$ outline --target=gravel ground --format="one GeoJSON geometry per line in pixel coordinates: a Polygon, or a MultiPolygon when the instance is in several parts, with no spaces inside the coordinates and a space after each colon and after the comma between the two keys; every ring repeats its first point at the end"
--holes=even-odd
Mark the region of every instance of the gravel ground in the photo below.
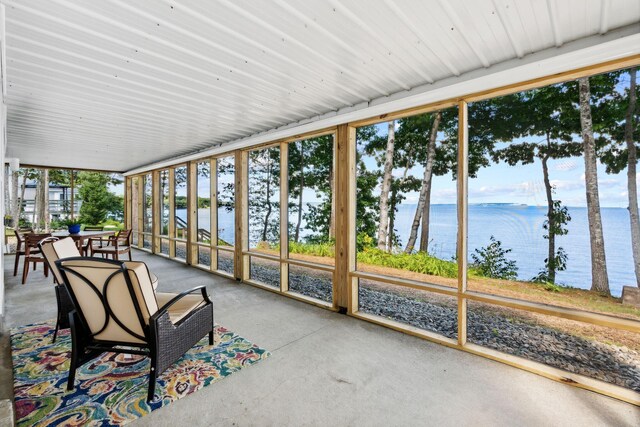
{"type": "MultiPolygon", "coordinates": [[[[476,304],[470,304],[468,310],[468,341],[503,352],[539,362],[574,373],[581,374],[640,392],[640,353],[627,348],[589,340],[536,322],[533,318],[515,313],[509,310],[476,304]]],[[[391,319],[452,338],[457,338],[457,304],[453,298],[430,294],[427,300],[408,296],[402,293],[371,286],[360,286],[359,293],[360,311],[391,319]]],[[[330,276],[308,273],[306,269],[304,274],[299,275],[290,270],[290,289],[330,303],[332,289],[330,276]]],[[[251,263],[251,278],[273,287],[279,287],[279,272],[275,265],[264,263],[251,263]]]]}

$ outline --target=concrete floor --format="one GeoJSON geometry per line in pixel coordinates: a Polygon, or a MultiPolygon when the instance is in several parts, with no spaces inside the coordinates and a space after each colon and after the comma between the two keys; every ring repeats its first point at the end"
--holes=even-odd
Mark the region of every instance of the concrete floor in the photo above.
{"type": "MultiPolygon", "coordinates": [[[[131,425],[140,426],[201,425],[278,425],[365,425],[369,426],[422,425],[519,425],[590,426],[595,425],[640,426],[640,409],[613,399],[546,379],[508,366],[319,308],[141,252],[136,252],[133,259],[145,261],[160,279],[159,291],[177,291],[205,284],[214,299],[216,321],[271,352],[272,357],[146,416],[131,425]]],[[[5,272],[6,284],[6,327],[55,318],[55,299],[51,281],[44,279],[41,270],[30,274],[27,285],[21,286],[10,270],[14,258],[7,255],[5,272]]],[[[8,347],[5,339],[0,358],[0,400],[10,392],[11,372],[7,367],[8,347]]]]}

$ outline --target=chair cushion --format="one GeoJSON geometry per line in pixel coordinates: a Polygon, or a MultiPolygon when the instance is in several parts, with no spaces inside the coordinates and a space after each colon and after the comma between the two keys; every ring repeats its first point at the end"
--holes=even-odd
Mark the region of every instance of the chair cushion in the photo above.
{"type": "MultiPolygon", "coordinates": [[[[206,304],[206,302],[200,294],[193,295],[187,295],[183,297],[170,307],[168,311],[171,322],[175,324],[185,317],[194,310],[206,304]]],[[[156,297],[158,304],[161,308],[173,298],[179,294],[169,293],[157,293],[156,297]]]]}
{"type": "MultiPolygon", "coordinates": [[[[119,269],[118,264],[110,264],[85,258],[81,260],[69,261],[63,261],[63,266],[72,269],[76,274],[68,272],[67,276],[70,285],[80,305],[80,309],[88,323],[89,328],[98,340],[140,343],[144,341],[130,334],[116,322],[112,320],[107,321],[107,315],[98,294],[104,294],[115,317],[128,329],[140,336],[145,336],[139,320],[123,274],[115,274],[119,269]],[[88,280],[97,288],[94,291],[77,273],[88,280]],[[108,287],[105,292],[104,285],[109,277],[108,287]]],[[[134,285],[134,290],[138,287],[134,285]]]]}
{"type": "Polygon", "coordinates": [[[107,253],[116,252],[116,248],[117,250],[117,252],[121,252],[130,250],[128,246],[118,246],[117,249],[115,246],[104,246],[102,247],[94,247],[93,251],[99,253],[107,253]]]}
{"type": "Polygon", "coordinates": [[[142,311],[142,316],[147,324],[149,324],[149,318],[158,311],[158,305],[148,267],[143,262],[133,261],[126,261],[124,263],[128,270],[133,286],[135,294],[142,311]]]}
{"type": "Polygon", "coordinates": [[[42,246],[43,254],[58,283],[62,285],[63,279],[54,261],[65,258],[81,256],[72,238],[68,237],[54,242],[45,242],[42,246]]]}

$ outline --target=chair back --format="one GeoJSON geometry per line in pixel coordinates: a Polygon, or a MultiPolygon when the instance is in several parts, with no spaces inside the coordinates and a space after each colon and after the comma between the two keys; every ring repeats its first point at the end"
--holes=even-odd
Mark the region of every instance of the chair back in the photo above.
{"type": "Polygon", "coordinates": [[[38,245],[58,284],[63,284],[64,282],[55,262],[60,259],[75,257],[80,257],[81,255],[73,239],[69,237],[63,239],[59,239],[56,237],[49,237],[42,240],[38,245]]]}
{"type": "Polygon", "coordinates": [[[123,246],[130,246],[130,242],[131,234],[132,233],[131,229],[124,229],[126,230],[122,230],[117,234],[116,238],[118,242],[118,245],[123,246]]]}
{"type": "Polygon", "coordinates": [[[103,231],[104,227],[102,226],[85,226],[84,229],[84,231],[103,231]]]}
{"type": "Polygon", "coordinates": [[[24,236],[29,233],[33,233],[33,229],[31,228],[16,228],[14,230],[17,241],[17,251],[20,251],[24,242],[24,236]]]}
{"type": "Polygon", "coordinates": [[[148,326],[150,317],[159,310],[147,266],[141,262],[124,262],[84,257],[77,257],[55,261],[83,323],[89,329],[92,340],[138,344],[149,342],[149,330],[148,326]]]}
{"type": "Polygon", "coordinates": [[[24,245],[25,255],[27,256],[33,251],[38,249],[38,244],[44,239],[51,237],[51,233],[32,233],[24,235],[24,245]]]}

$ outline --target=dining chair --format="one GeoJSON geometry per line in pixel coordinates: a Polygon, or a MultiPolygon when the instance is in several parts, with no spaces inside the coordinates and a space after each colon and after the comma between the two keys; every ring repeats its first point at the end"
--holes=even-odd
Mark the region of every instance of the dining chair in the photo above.
{"type": "Polygon", "coordinates": [[[18,268],[19,268],[20,256],[24,256],[24,235],[28,234],[33,232],[33,229],[29,228],[21,228],[19,229],[14,229],[15,234],[17,242],[15,255],[14,270],[14,276],[17,276],[18,268]]]}
{"type": "Polygon", "coordinates": [[[22,284],[25,285],[29,270],[29,264],[32,263],[34,272],[38,263],[44,263],[44,273],[45,277],[48,277],[48,272],[49,268],[44,257],[42,255],[41,251],[38,246],[39,242],[47,237],[51,237],[51,233],[33,233],[24,235],[24,262],[22,278],[22,284]]]}
{"type": "Polygon", "coordinates": [[[107,239],[89,239],[89,248],[93,257],[96,254],[100,254],[104,256],[108,259],[110,257],[114,260],[119,260],[121,254],[128,253],[129,260],[132,260],[130,244],[131,234],[130,228],[125,230],[121,230],[116,236],[111,236],[107,239]],[[95,240],[106,244],[102,246],[96,247],[92,244],[95,240]]]}
{"type": "MultiPolygon", "coordinates": [[[[90,238],[83,246],[81,249],[82,249],[82,253],[84,256],[88,256],[90,252],[90,246],[92,243],[90,238]]],[[[83,230],[84,231],[94,232],[97,231],[104,231],[104,227],[102,226],[85,226],[83,230]]],[[[100,243],[100,246],[102,246],[102,243],[100,243]]]]}

